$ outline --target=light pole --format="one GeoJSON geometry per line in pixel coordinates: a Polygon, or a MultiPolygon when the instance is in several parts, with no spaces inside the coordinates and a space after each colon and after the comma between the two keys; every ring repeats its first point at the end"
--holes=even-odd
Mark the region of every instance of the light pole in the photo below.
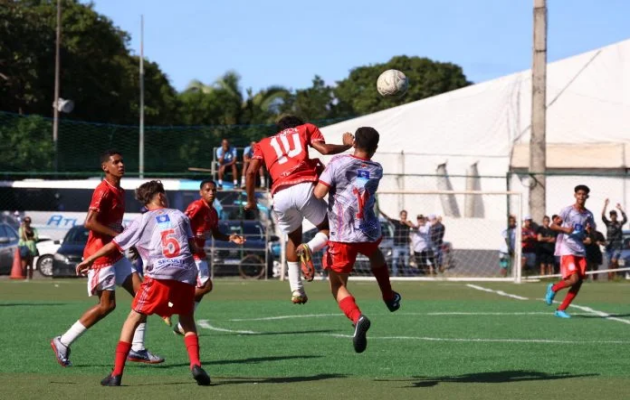
{"type": "Polygon", "coordinates": [[[56,39],[55,62],[55,72],[54,95],[54,99],[53,106],[54,110],[53,117],[53,136],[54,158],[54,169],[56,173],[58,170],[58,126],[59,110],[60,82],[60,52],[61,30],[61,0],[57,0],[57,20],[56,39]]]}

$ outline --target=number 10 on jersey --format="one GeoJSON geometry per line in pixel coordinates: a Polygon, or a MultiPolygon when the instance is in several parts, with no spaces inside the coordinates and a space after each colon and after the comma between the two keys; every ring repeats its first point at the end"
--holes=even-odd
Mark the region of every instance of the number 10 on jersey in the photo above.
{"type": "Polygon", "coordinates": [[[293,149],[290,147],[288,135],[280,135],[276,136],[271,139],[270,144],[273,148],[276,153],[278,161],[278,164],[283,164],[287,162],[288,158],[292,158],[302,153],[303,149],[300,140],[299,133],[294,133],[290,135],[293,143],[293,149]],[[280,142],[278,141],[278,137],[280,138],[280,142]]]}

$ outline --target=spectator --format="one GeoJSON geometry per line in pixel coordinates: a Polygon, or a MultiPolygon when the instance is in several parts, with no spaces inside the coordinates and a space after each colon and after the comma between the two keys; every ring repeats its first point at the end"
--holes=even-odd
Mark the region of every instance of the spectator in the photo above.
{"type": "Polygon", "coordinates": [[[522,268],[534,269],[536,265],[537,236],[532,224],[532,217],[527,215],[524,220],[521,233],[522,235],[521,239],[522,241],[522,268]]]}
{"type": "MultiPolygon", "coordinates": [[[[622,227],[628,220],[626,215],[620,204],[617,204],[616,208],[622,213],[622,220],[618,221],[617,211],[613,210],[609,211],[610,220],[607,219],[605,215],[609,203],[609,199],[606,199],[602,213],[602,219],[607,228],[607,235],[606,254],[609,265],[608,266],[609,269],[614,269],[618,268],[618,263],[623,247],[623,236],[622,227]]],[[[608,272],[608,280],[612,280],[615,276],[615,272],[608,272]]]]}
{"type": "Polygon", "coordinates": [[[543,224],[537,229],[537,239],[538,243],[537,250],[537,262],[540,267],[540,275],[553,275],[555,263],[555,245],[557,234],[556,232],[550,229],[550,219],[548,215],[543,218],[543,224]]]}
{"type": "Polygon", "coordinates": [[[430,225],[430,235],[431,241],[433,245],[434,254],[435,258],[436,268],[439,268],[440,272],[444,272],[443,257],[443,249],[442,249],[445,232],[445,227],[442,223],[440,218],[432,214],[428,218],[430,225]]]}
{"type": "Polygon", "coordinates": [[[236,189],[238,186],[238,173],[236,164],[237,158],[237,152],[236,148],[230,145],[228,139],[223,139],[221,147],[216,150],[216,156],[218,160],[219,169],[218,172],[218,188],[222,190],[223,183],[223,179],[226,169],[231,169],[234,186],[236,189]]]}
{"type": "Polygon", "coordinates": [[[410,249],[410,229],[414,226],[407,218],[407,211],[403,209],[400,213],[400,220],[392,219],[379,209],[379,211],[388,221],[394,225],[393,249],[392,260],[392,276],[398,276],[398,265],[399,261],[402,261],[402,266],[401,271],[409,265],[410,249]]]}
{"type": "Polygon", "coordinates": [[[33,279],[33,258],[39,255],[36,245],[38,238],[38,233],[36,229],[31,226],[31,217],[25,216],[18,230],[19,238],[18,244],[20,255],[23,274],[27,275],[28,279],[33,279]]]}
{"type": "Polygon", "coordinates": [[[431,240],[431,227],[427,222],[426,218],[422,215],[417,215],[417,221],[418,225],[413,228],[412,242],[414,253],[414,259],[419,270],[425,272],[427,266],[429,269],[429,273],[432,277],[434,274],[435,259],[433,249],[433,244],[431,240]]]}
{"type": "MultiPolygon", "coordinates": [[[[256,142],[252,141],[249,146],[245,147],[243,154],[243,165],[241,183],[241,187],[245,188],[245,178],[246,172],[248,168],[253,155],[254,149],[256,142]]],[[[257,176],[259,175],[261,179],[261,187],[266,187],[265,177],[262,165],[262,163],[257,176]]]]}
{"type": "MultiPolygon", "coordinates": [[[[588,223],[585,228],[586,236],[584,241],[585,245],[587,266],[587,271],[597,271],[602,263],[603,258],[600,246],[606,246],[606,240],[601,232],[594,229],[588,223]]],[[[597,273],[592,275],[593,280],[597,280],[597,273]]]]}
{"type": "Polygon", "coordinates": [[[516,218],[511,215],[508,218],[508,228],[503,231],[502,234],[504,240],[501,246],[499,255],[500,259],[500,272],[503,277],[507,276],[509,268],[513,265],[514,261],[515,251],[515,240],[516,218]]]}

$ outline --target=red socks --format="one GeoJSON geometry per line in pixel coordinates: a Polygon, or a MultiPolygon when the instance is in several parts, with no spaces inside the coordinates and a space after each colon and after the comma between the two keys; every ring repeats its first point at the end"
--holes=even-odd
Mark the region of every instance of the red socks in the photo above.
{"type": "Polygon", "coordinates": [[[346,297],[338,303],[340,308],[344,313],[355,325],[361,315],[361,312],[357,305],[356,306],[355,298],[351,296],[346,297]]]}
{"type": "Polygon", "coordinates": [[[373,268],[372,272],[376,279],[382,294],[383,301],[391,301],[394,297],[394,293],[392,290],[390,281],[389,276],[389,272],[386,263],[383,267],[374,269],[373,268]]]}
{"type": "Polygon", "coordinates": [[[559,311],[563,311],[566,310],[576,296],[578,291],[573,288],[572,289],[568,291],[563,301],[558,309],[559,311]]]}
{"type": "Polygon", "coordinates": [[[195,334],[185,336],[184,341],[188,354],[190,362],[190,366],[191,370],[195,365],[201,366],[199,355],[199,347],[198,336],[195,334]]]}
{"type": "Polygon", "coordinates": [[[567,287],[567,285],[565,281],[563,280],[564,281],[560,281],[553,285],[552,290],[554,293],[567,287]]]}
{"type": "Polygon", "coordinates": [[[125,365],[126,360],[131,349],[131,343],[119,341],[116,349],[115,358],[114,371],[113,369],[112,375],[122,375],[125,365]]]}

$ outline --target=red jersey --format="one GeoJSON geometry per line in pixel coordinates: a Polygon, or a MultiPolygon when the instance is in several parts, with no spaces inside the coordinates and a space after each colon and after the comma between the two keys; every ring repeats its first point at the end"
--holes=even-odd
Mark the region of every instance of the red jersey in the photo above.
{"type": "MultiPolygon", "coordinates": [[[[122,232],[122,224],[125,207],[124,189],[114,186],[105,179],[95,189],[88,210],[97,212],[96,219],[97,222],[112,229],[117,232],[122,232]]],[[[90,256],[112,241],[113,237],[99,233],[94,231],[90,231],[83,255],[85,258],[90,256]]],[[[111,255],[98,258],[93,264],[93,268],[105,266],[111,266],[123,257],[122,253],[117,252],[111,255]]]]}
{"type": "Polygon", "coordinates": [[[185,211],[186,216],[190,219],[192,231],[195,236],[195,241],[200,250],[192,255],[196,259],[204,259],[207,257],[204,249],[207,234],[213,230],[218,228],[218,214],[214,207],[210,206],[202,199],[198,199],[190,204],[185,211]]]}
{"type": "Polygon", "coordinates": [[[315,142],[324,142],[324,138],[321,132],[315,125],[307,123],[296,127],[287,129],[273,136],[263,139],[255,145],[252,158],[263,160],[271,176],[273,182],[272,189],[272,194],[284,187],[304,182],[316,182],[318,179],[317,160],[309,160],[308,149],[315,142]]]}

